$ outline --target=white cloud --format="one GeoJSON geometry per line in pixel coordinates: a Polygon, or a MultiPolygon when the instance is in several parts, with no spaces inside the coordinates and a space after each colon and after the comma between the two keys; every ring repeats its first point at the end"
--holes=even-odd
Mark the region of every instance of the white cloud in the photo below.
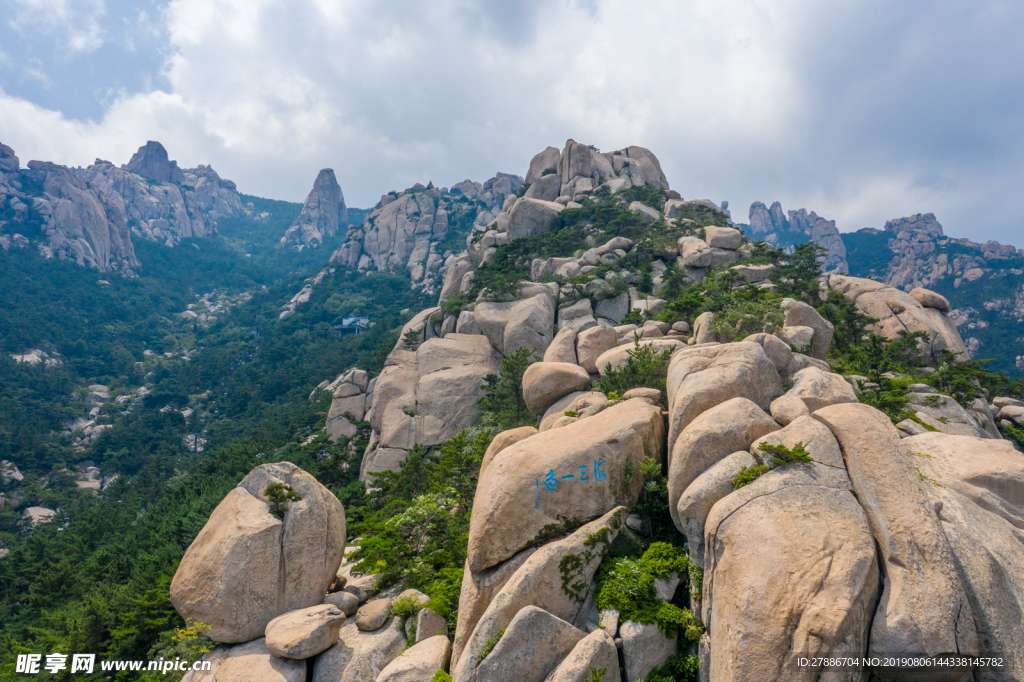
{"type": "MultiPolygon", "coordinates": [[[[301,201],[321,167],[334,167],[351,205],[370,206],[382,192],[428,179],[440,184],[488,177],[498,170],[523,174],[533,153],[571,137],[610,150],[634,143],[657,153],[672,184],[685,196],[729,200],[735,218],[744,219],[751,200],[781,200],[786,208],[807,207],[851,230],[917,211],[934,211],[952,234],[1023,242],[1016,206],[1024,157],[1024,123],[1019,119],[1024,90],[1024,45],[1014,36],[1024,10],[998,2],[882,4],[879,0],[824,5],[806,0],[691,0],[687,2],[471,2],[467,0],[379,3],[364,0],[173,0],[162,14],[171,49],[163,71],[167,92],[124,93],[110,101],[101,122],[82,122],[0,95],[0,137],[24,155],[78,164],[100,156],[121,163],[146,139],[160,139],[181,164],[211,163],[248,193],[301,201]]],[[[67,7],[59,0],[17,0],[25,5],[67,7]]]]}
{"type": "Polygon", "coordinates": [[[13,15],[8,20],[8,24],[17,30],[24,32],[41,31],[58,36],[64,48],[72,52],[90,52],[101,47],[104,41],[100,20],[106,12],[103,0],[10,0],[15,9],[13,15]]]}

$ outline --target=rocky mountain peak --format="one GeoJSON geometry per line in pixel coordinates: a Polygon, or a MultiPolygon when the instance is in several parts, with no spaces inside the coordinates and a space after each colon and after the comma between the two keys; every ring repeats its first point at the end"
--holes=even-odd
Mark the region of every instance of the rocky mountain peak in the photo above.
{"type": "Polygon", "coordinates": [[[910,239],[918,236],[918,241],[925,241],[943,237],[943,229],[933,213],[919,214],[911,216],[887,221],[884,228],[886,232],[894,233],[898,239],[910,239]]]}
{"type": "Polygon", "coordinates": [[[849,267],[846,257],[846,249],[834,220],[827,220],[819,216],[813,211],[809,212],[804,208],[788,211],[788,216],[784,213],[780,201],[775,201],[767,208],[763,202],[755,201],[751,206],[749,212],[749,231],[753,238],[763,240],[776,246],[786,247],[805,242],[808,238],[828,250],[823,264],[826,272],[849,273],[849,267]]]}
{"type": "Polygon", "coordinates": [[[11,147],[0,143],[0,172],[18,172],[20,165],[19,160],[11,147]]]}
{"type": "Polygon", "coordinates": [[[291,245],[300,249],[308,246],[313,247],[318,246],[326,236],[336,236],[339,227],[346,228],[348,221],[348,213],[343,194],[332,168],[321,169],[312,188],[304,203],[302,211],[281,239],[280,246],[291,245]]]}
{"type": "Polygon", "coordinates": [[[122,166],[123,170],[138,174],[145,178],[159,182],[168,182],[181,185],[185,180],[184,174],[178,167],[177,162],[170,160],[167,151],[159,141],[147,141],[132,157],[128,163],[122,166]]]}

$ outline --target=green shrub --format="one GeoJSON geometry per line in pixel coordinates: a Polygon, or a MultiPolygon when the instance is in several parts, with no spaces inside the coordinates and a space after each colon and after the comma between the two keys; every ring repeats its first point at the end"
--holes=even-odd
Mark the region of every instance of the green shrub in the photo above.
{"type": "Polygon", "coordinates": [[[804,447],[802,442],[798,442],[793,448],[789,448],[783,445],[764,443],[758,447],[758,451],[765,455],[771,455],[771,463],[779,467],[802,463],[809,463],[813,461],[808,452],[804,447]]]}
{"type": "Polygon", "coordinates": [[[615,369],[608,365],[604,374],[597,382],[597,388],[609,396],[614,392],[622,394],[633,388],[642,387],[656,388],[665,393],[665,380],[668,364],[672,354],[672,349],[657,351],[652,343],[642,343],[640,332],[634,334],[636,344],[634,348],[627,350],[627,361],[622,367],[615,369]]]}
{"type": "Polygon", "coordinates": [[[668,502],[667,479],[663,474],[660,462],[654,458],[646,458],[638,465],[630,465],[624,477],[624,482],[628,484],[638,475],[642,482],[637,501],[630,507],[630,511],[641,518],[640,534],[651,540],[673,541],[678,535],[672,522],[668,502]]]}
{"type": "Polygon", "coordinates": [[[497,632],[498,633],[487,639],[478,656],[478,661],[482,661],[490,654],[500,641],[507,629],[503,628],[497,632]]]}
{"type": "Polygon", "coordinates": [[[733,487],[737,490],[751,483],[770,469],[767,465],[759,465],[751,467],[744,466],[732,480],[733,487]]]}
{"type": "Polygon", "coordinates": [[[271,511],[277,518],[282,519],[289,508],[285,503],[289,501],[301,501],[302,498],[290,485],[279,482],[272,482],[263,490],[264,495],[268,497],[271,504],[271,511]]]}
{"type": "Polygon", "coordinates": [[[435,672],[431,682],[452,682],[452,676],[448,673],[442,670],[439,670],[435,672]]]}
{"type": "Polygon", "coordinates": [[[697,682],[699,670],[699,658],[695,656],[682,654],[677,654],[670,657],[666,664],[656,668],[646,675],[643,682],[697,682]]]}
{"type": "Polygon", "coordinates": [[[681,550],[666,543],[653,543],[640,558],[607,556],[602,563],[598,573],[595,600],[600,609],[615,609],[623,620],[630,620],[642,624],[656,623],[661,631],[669,637],[681,634],[686,641],[693,642],[698,640],[702,632],[698,619],[688,610],[656,598],[655,579],[676,571],[684,580],[688,579],[689,560],[681,550]]]}
{"type": "Polygon", "coordinates": [[[535,353],[529,347],[521,347],[501,361],[501,369],[499,375],[489,374],[484,377],[485,383],[483,387],[486,394],[479,404],[482,422],[501,431],[535,423],[536,419],[527,408],[523,397],[522,378],[528,366],[537,360],[535,353]]]}

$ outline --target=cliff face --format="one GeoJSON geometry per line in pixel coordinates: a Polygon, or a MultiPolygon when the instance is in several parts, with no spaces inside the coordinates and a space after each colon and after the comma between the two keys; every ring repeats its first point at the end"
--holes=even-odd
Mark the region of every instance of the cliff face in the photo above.
{"type": "Polygon", "coordinates": [[[499,173],[482,184],[466,180],[448,189],[419,184],[405,190],[384,195],[359,227],[350,228],[346,242],[331,256],[331,262],[362,271],[370,270],[383,271],[409,267],[414,285],[422,286],[432,291],[436,285],[436,277],[454,248],[461,249],[465,244],[453,243],[449,248],[439,249],[450,238],[467,234],[472,225],[480,227],[492,221],[508,197],[514,196],[523,185],[522,177],[499,173]]]}
{"type": "Polygon", "coordinates": [[[180,170],[176,162],[169,159],[166,151],[159,142],[150,141],[137,152],[128,163],[119,168],[110,162],[99,159],[82,173],[85,180],[96,187],[121,211],[134,234],[153,241],[160,241],[172,245],[185,238],[207,238],[215,232],[217,218],[242,217],[245,212],[233,182],[222,180],[211,167],[201,165],[195,169],[180,170]]]}
{"type": "Polygon", "coordinates": [[[345,229],[348,223],[348,213],[343,194],[332,169],[322,169],[315,180],[313,188],[305,200],[302,211],[281,239],[280,246],[292,245],[299,249],[309,246],[316,247],[323,241],[325,236],[335,236],[340,228],[345,229]]]}
{"type": "Polygon", "coordinates": [[[811,240],[828,250],[823,263],[824,271],[845,274],[849,272],[846,249],[834,220],[823,219],[813,212],[808,213],[806,209],[792,210],[788,212],[788,219],[783,212],[780,202],[774,201],[769,209],[761,202],[755,202],[751,205],[749,213],[749,229],[754,239],[761,239],[773,245],[784,247],[811,240]]]}
{"type": "Polygon", "coordinates": [[[138,264],[124,217],[117,206],[66,167],[42,161],[30,161],[27,169],[21,169],[18,157],[10,147],[0,144],[0,243],[34,244],[45,258],[55,257],[73,260],[81,265],[104,270],[128,272],[138,264]]]}

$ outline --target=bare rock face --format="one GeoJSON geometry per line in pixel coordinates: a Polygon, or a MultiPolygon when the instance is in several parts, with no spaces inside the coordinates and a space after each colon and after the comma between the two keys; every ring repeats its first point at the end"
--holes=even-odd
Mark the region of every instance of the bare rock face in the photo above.
{"type": "Polygon", "coordinates": [[[969,359],[967,349],[955,325],[936,308],[924,306],[912,296],[891,286],[871,280],[831,274],[828,281],[829,287],[851,298],[862,312],[879,320],[868,328],[887,338],[894,339],[902,332],[924,331],[928,338],[920,345],[920,357],[926,364],[935,365],[941,358],[942,351],[948,350],[964,359],[969,359]]]}
{"type": "Polygon", "coordinates": [[[405,634],[395,623],[395,618],[391,618],[380,628],[371,632],[364,632],[358,629],[354,622],[348,623],[341,629],[338,642],[313,660],[312,682],[365,682],[375,680],[390,663],[400,656],[405,648],[405,634]]]}
{"type": "Polygon", "coordinates": [[[470,570],[478,572],[502,562],[532,543],[544,527],[561,523],[561,519],[592,519],[621,504],[631,504],[639,491],[640,480],[635,476],[628,484],[624,479],[627,471],[647,457],[660,458],[664,428],[660,409],[637,397],[605,409],[600,416],[542,432],[505,449],[493,459],[479,482],[475,497],[468,541],[468,558],[470,570]]]}
{"type": "Polygon", "coordinates": [[[457,226],[472,224],[481,230],[495,221],[495,216],[509,197],[514,197],[523,184],[522,177],[498,172],[494,177],[481,184],[467,180],[453,186],[450,191],[419,183],[403,191],[385,194],[365,219],[361,227],[349,229],[345,243],[332,254],[330,262],[359,271],[391,271],[409,267],[414,285],[433,292],[439,285],[442,290],[442,301],[458,292],[463,278],[473,272],[480,262],[483,255],[473,249],[463,257],[440,252],[437,245],[457,226]]]}
{"type": "Polygon", "coordinates": [[[492,652],[487,655],[477,668],[475,679],[479,682],[503,682],[513,678],[527,682],[543,682],[563,658],[569,654],[578,642],[584,638],[584,634],[570,624],[535,606],[529,606],[522,609],[513,619],[492,652]]]}
{"type": "MultiPolygon", "coordinates": [[[[619,506],[564,538],[550,542],[530,554],[521,562],[522,553],[493,570],[503,571],[506,564],[519,565],[510,576],[504,579],[500,589],[489,593],[477,593],[475,605],[465,613],[482,613],[472,625],[471,635],[463,641],[457,635],[456,644],[459,654],[453,661],[453,679],[458,682],[470,681],[480,661],[479,656],[487,641],[509,625],[515,616],[525,607],[535,606],[568,623],[574,622],[584,602],[585,594],[603,558],[624,526],[627,510],[619,506]],[[582,560],[567,576],[562,566],[565,560],[571,556],[582,560]],[[562,587],[568,578],[571,589],[562,587]]],[[[463,633],[462,614],[468,605],[464,588],[460,603],[459,633],[463,633]]]]}
{"type": "Polygon", "coordinates": [[[306,678],[306,662],[276,657],[268,649],[263,638],[234,646],[218,646],[201,659],[211,663],[210,671],[189,671],[182,677],[182,682],[250,682],[257,679],[263,682],[304,682],[306,678]]]}
{"type": "MultiPolygon", "coordinates": [[[[866,405],[858,404],[831,405],[814,413],[813,417],[828,426],[840,444],[853,489],[866,514],[881,555],[885,577],[883,591],[872,622],[868,655],[936,655],[960,651],[978,651],[977,630],[971,606],[956,568],[955,557],[942,530],[933,505],[929,505],[911,454],[901,446],[898,433],[884,414],[866,405]]],[[[944,671],[922,679],[948,679],[949,671],[944,671]]],[[[882,673],[886,677],[899,674],[890,670],[882,673]]]]}
{"type": "MultiPolygon", "coordinates": [[[[937,516],[956,559],[957,572],[966,590],[978,629],[979,655],[1005,656],[1006,670],[1018,670],[1024,662],[1024,631],[1020,627],[1024,614],[1024,456],[1007,442],[935,433],[929,433],[905,439],[901,444],[914,454],[915,464],[926,478],[922,486],[930,503],[939,509],[937,516]]],[[[1001,680],[998,672],[977,670],[975,679],[1001,680]]]]}
{"type": "Polygon", "coordinates": [[[441,338],[430,338],[413,350],[397,349],[390,354],[385,367],[377,378],[366,417],[376,435],[376,446],[364,456],[361,471],[361,480],[368,481],[374,472],[397,468],[415,443],[429,447],[442,443],[476,421],[478,401],[484,396],[483,376],[500,372],[500,356],[485,336],[453,333],[441,338]]]}
{"type": "MultiPolygon", "coordinates": [[[[22,169],[18,158],[10,147],[0,144],[0,209],[12,209],[13,217],[1,223],[0,232],[15,232],[14,245],[27,246],[32,241],[44,257],[73,260],[81,265],[101,270],[128,273],[138,264],[124,216],[103,195],[66,167],[39,161],[30,161],[27,168],[22,169]],[[18,233],[21,223],[38,220],[42,223],[42,238],[36,239],[39,228],[26,226],[19,231],[31,236],[31,240],[18,233]]],[[[9,248],[10,240],[4,238],[3,248],[9,248]]]]}
{"type": "Polygon", "coordinates": [[[669,402],[669,445],[670,451],[680,434],[691,422],[708,409],[736,397],[747,398],[763,410],[768,409],[774,397],[782,393],[782,385],[777,370],[760,344],[749,342],[687,347],[673,354],[668,370],[667,387],[669,402]]]}
{"type": "Polygon", "coordinates": [[[546,682],[590,682],[593,678],[591,671],[605,670],[602,682],[621,682],[616,646],[611,638],[602,628],[594,631],[578,642],[569,654],[548,677],[546,682]]]}
{"type": "Polygon", "coordinates": [[[830,670],[817,663],[814,668],[799,667],[798,657],[860,656],[865,651],[879,584],[874,544],[867,518],[851,491],[846,472],[814,463],[778,468],[720,500],[712,509],[706,522],[703,600],[703,619],[710,638],[709,670],[701,671],[711,679],[794,679],[806,674],[811,679],[861,680],[860,670],[830,670]]]}
{"type": "Polygon", "coordinates": [[[182,184],[185,180],[184,175],[175,161],[171,161],[165,148],[158,141],[149,141],[134,154],[128,163],[123,166],[123,170],[139,175],[147,179],[162,183],[182,184]]]}
{"type": "Polygon", "coordinates": [[[163,242],[172,245],[185,238],[206,238],[215,233],[217,219],[244,216],[245,212],[234,183],[223,179],[210,167],[201,165],[194,169],[179,169],[175,161],[169,160],[167,152],[159,142],[150,141],[137,152],[128,163],[119,168],[110,162],[99,159],[83,172],[83,177],[120,210],[134,234],[150,240],[163,242]]]}
{"type": "Polygon", "coordinates": [[[339,230],[347,227],[348,213],[343,194],[332,169],[321,169],[305,201],[301,213],[287,230],[280,243],[281,246],[293,245],[301,248],[305,246],[316,247],[328,236],[334,237],[339,230]]]}
{"type": "Polygon", "coordinates": [[[279,615],[320,604],[340,566],[345,545],[345,511],[337,498],[307,473],[291,463],[282,462],[258,466],[220,503],[183,557],[170,587],[171,601],[183,617],[210,625],[208,636],[219,642],[243,642],[262,637],[268,623],[279,615]],[[271,482],[288,483],[303,499],[289,503],[283,520],[274,515],[264,491],[271,482]]]}
{"type": "Polygon", "coordinates": [[[444,671],[450,658],[451,648],[448,638],[444,636],[434,636],[418,642],[386,666],[377,678],[375,682],[428,682],[433,679],[436,671],[444,671]]]}
{"type": "Polygon", "coordinates": [[[266,646],[275,656],[294,659],[305,659],[320,653],[330,647],[337,641],[340,629],[345,621],[345,617],[341,610],[332,605],[323,604],[285,614],[274,619],[267,626],[266,646]]]}

